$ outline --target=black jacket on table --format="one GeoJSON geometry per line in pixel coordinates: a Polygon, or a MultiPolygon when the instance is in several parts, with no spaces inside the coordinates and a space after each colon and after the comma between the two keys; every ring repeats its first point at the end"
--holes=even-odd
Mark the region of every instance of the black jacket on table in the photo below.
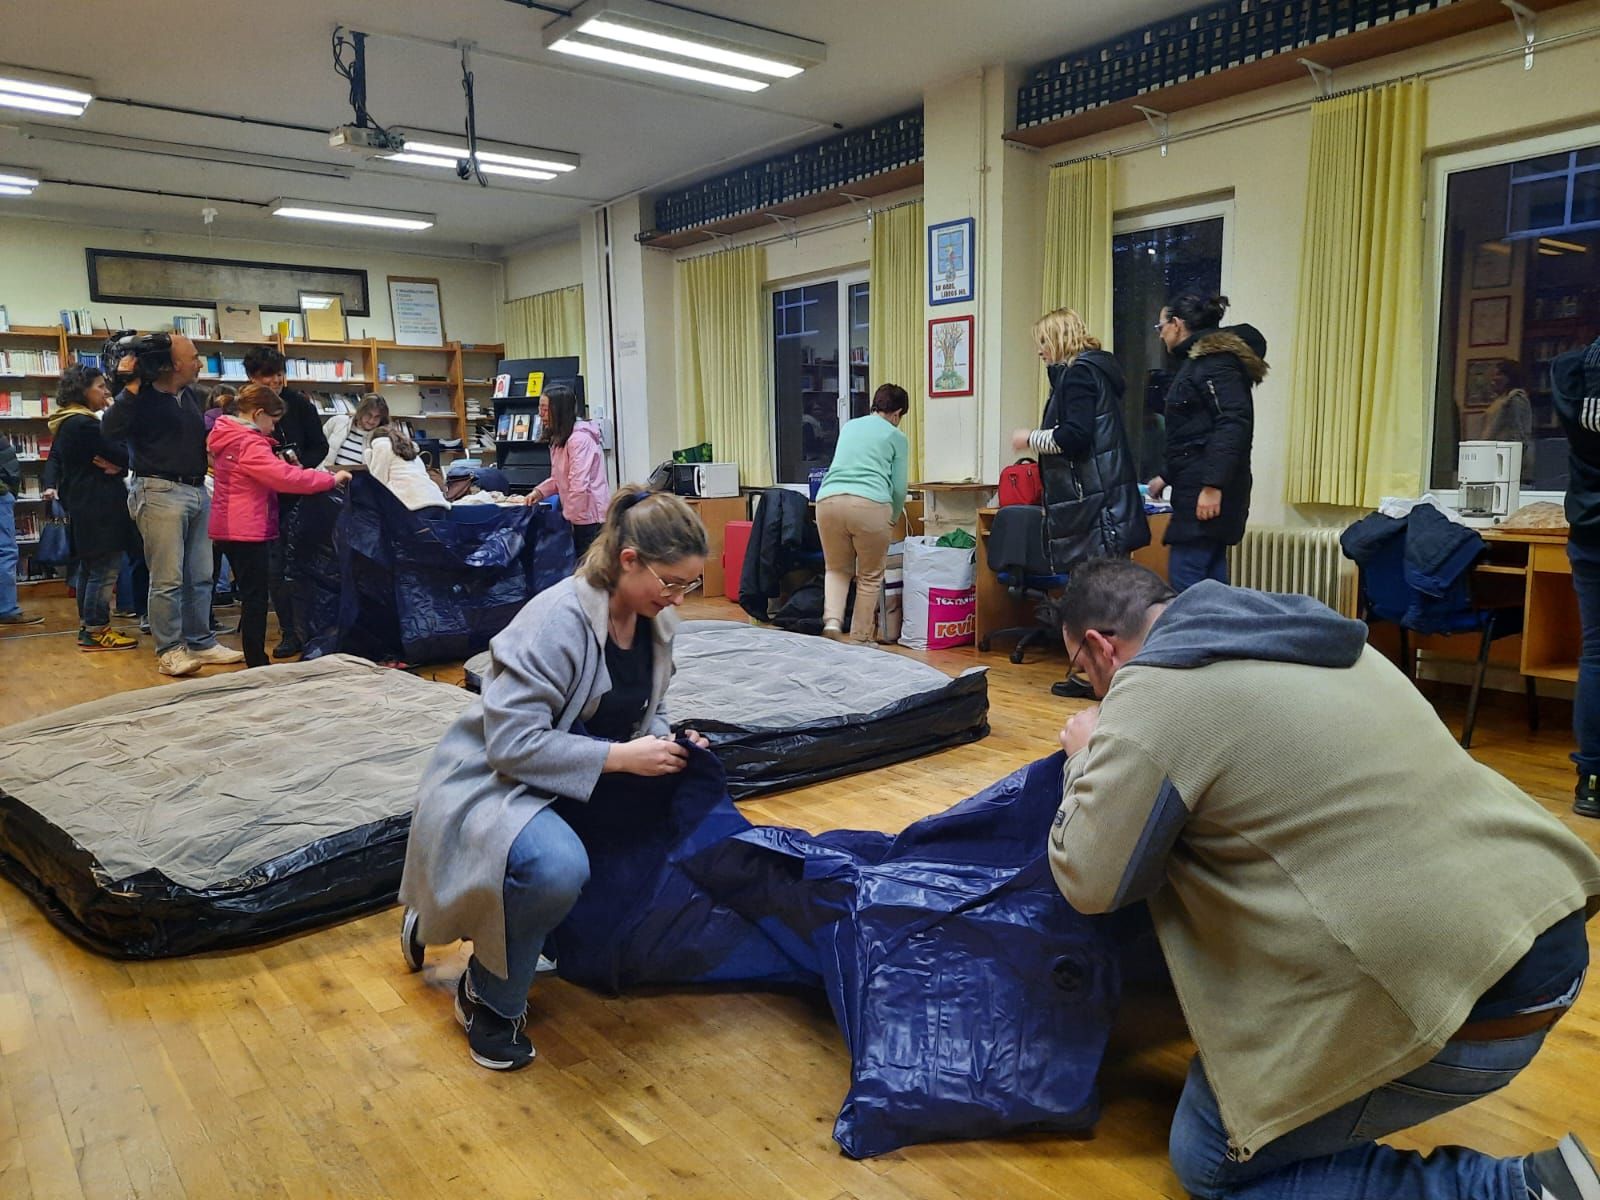
{"type": "Polygon", "coordinates": [[[1043,422],[1061,453],[1039,455],[1045,511],[1046,554],[1055,572],[1065,573],[1078,563],[1093,557],[1123,557],[1149,544],[1150,533],[1122,413],[1124,377],[1118,361],[1106,351],[1092,350],[1080,354],[1071,364],[1054,364],[1048,368],[1052,387],[1043,422]]]}
{"type": "Polygon", "coordinates": [[[798,566],[802,557],[820,552],[820,538],[805,495],[783,488],[770,488],[761,493],[740,576],[740,605],[753,617],[762,622],[769,622],[769,602],[781,594],[785,575],[798,566]]]}
{"type": "Polygon", "coordinates": [[[128,509],[128,494],[122,477],[126,474],[126,453],[103,438],[100,421],[86,409],[70,407],[51,420],[52,443],[44,481],[57,489],[60,502],[67,512],[73,552],[77,557],[92,557],[133,549],[139,544],[128,509]],[[117,474],[110,474],[93,462],[97,456],[123,469],[117,474]]]}
{"type": "Polygon", "coordinates": [[[1253,387],[1267,375],[1266,340],[1252,325],[1240,325],[1199,331],[1173,351],[1181,364],[1169,390],[1166,403],[1166,461],[1163,477],[1169,486],[1173,512],[1164,541],[1169,544],[1209,541],[1233,546],[1242,540],[1248,516],[1252,481],[1250,462],[1253,433],[1253,387]],[[1210,521],[1199,521],[1196,512],[1200,490],[1211,486],[1221,490],[1221,513],[1210,521]]]}
{"type": "MultiPolygon", "coordinates": [[[[300,391],[287,388],[280,393],[286,407],[284,415],[277,423],[275,433],[279,447],[288,450],[293,450],[301,466],[315,468],[327,458],[329,446],[323,431],[323,419],[310,399],[300,391]]],[[[279,501],[297,499],[284,494],[279,501]]]]}
{"type": "Polygon", "coordinates": [[[1551,371],[1554,408],[1569,441],[1569,480],[1565,497],[1565,510],[1570,529],[1570,539],[1581,544],[1600,546],[1600,337],[1590,345],[1561,355],[1552,361],[1551,371]]]}
{"type": "Polygon", "coordinates": [[[185,388],[180,395],[163,392],[146,383],[137,393],[123,390],[101,420],[102,433],[107,441],[127,446],[129,466],[136,475],[173,476],[203,479],[208,469],[203,403],[192,388],[185,388]]]}

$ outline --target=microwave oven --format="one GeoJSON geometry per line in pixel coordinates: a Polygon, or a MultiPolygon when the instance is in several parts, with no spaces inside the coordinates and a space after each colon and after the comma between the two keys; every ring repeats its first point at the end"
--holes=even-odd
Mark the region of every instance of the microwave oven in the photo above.
{"type": "Polygon", "coordinates": [[[701,498],[732,497],[740,495],[738,464],[729,462],[671,464],[668,490],[680,496],[701,498]]]}

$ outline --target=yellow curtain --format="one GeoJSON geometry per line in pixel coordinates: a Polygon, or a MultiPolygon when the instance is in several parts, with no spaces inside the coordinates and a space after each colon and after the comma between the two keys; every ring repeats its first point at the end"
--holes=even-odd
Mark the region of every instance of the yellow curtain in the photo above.
{"type": "Polygon", "coordinates": [[[527,358],[576,356],[582,359],[585,348],[583,289],[581,284],[509,301],[505,306],[506,350],[507,358],[527,358]]]}
{"type": "Polygon", "coordinates": [[[765,375],[765,335],[763,293],[766,254],[761,246],[748,246],[678,262],[676,276],[676,298],[679,312],[678,397],[680,440],[686,446],[709,440],[717,460],[738,462],[742,486],[767,487],[773,483],[772,433],[770,391],[765,375]]]}
{"type": "Polygon", "coordinates": [[[1289,502],[1374,507],[1384,495],[1417,496],[1428,420],[1422,310],[1425,84],[1414,80],[1321,101],[1312,110],[1311,161],[1294,346],[1290,455],[1286,498],[1289,502]]]}
{"type": "Polygon", "coordinates": [[[1112,179],[1110,159],[1099,157],[1054,167],[1049,174],[1046,212],[1043,313],[1065,306],[1074,309],[1108,349],[1112,346],[1112,179]]]}
{"type": "Polygon", "coordinates": [[[869,357],[869,387],[873,391],[883,383],[895,383],[906,389],[912,406],[900,427],[910,442],[910,481],[921,481],[923,457],[923,423],[926,383],[926,338],[924,290],[925,243],[924,206],[921,200],[874,214],[871,219],[869,357]]]}

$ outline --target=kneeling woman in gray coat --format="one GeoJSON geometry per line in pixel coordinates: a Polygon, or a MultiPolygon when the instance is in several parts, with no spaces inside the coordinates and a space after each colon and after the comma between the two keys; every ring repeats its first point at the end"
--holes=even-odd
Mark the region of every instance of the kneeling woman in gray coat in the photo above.
{"type": "Polygon", "coordinates": [[[550,805],[558,798],[587,801],[603,772],[655,776],[678,773],[687,763],[687,750],[672,739],[662,704],[672,672],[673,609],[699,584],[707,551],[707,534],[694,512],[678,497],[627,487],[612,502],[601,531],[573,576],[535,597],[491,643],[492,661],[480,695],[444,735],[421,781],[399,897],[407,907],[401,940],[415,970],[424,945],[470,938],[475,951],[458,985],[455,1006],[474,1060],[488,1069],[509,1070],[528,1065],[535,1051],[524,1030],[529,992],[546,937],[568,914],[590,874],[587,854],[577,835],[550,805]]]}

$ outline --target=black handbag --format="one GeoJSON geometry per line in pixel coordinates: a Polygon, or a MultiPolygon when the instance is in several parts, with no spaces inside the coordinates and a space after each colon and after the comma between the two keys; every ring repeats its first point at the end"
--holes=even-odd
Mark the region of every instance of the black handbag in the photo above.
{"type": "Polygon", "coordinates": [[[56,499],[49,502],[45,523],[41,527],[39,541],[32,557],[41,565],[64,566],[72,562],[74,557],[72,550],[67,514],[56,499]]]}

